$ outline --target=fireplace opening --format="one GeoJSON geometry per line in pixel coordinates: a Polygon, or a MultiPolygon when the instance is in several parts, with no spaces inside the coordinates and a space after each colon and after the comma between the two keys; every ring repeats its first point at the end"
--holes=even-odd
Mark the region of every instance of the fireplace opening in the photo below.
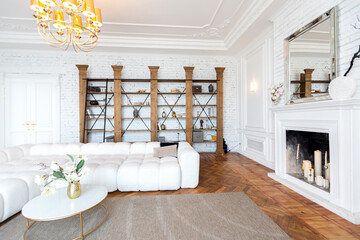
{"type": "Polygon", "coordinates": [[[310,132],[304,131],[286,130],[286,147],[287,169],[287,174],[297,178],[321,189],[328,192],[330,191],[330,160],[329,137],[329,133],[310,132]]]}

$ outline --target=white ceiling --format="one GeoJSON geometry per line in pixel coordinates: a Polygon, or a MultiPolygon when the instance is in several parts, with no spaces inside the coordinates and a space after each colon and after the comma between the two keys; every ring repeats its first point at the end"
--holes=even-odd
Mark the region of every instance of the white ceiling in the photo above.
{"type": "MultiPolygon", "coordinates": [[[[184,50],[227,53],[242,37],[246,37],[246,33],[255,23],[264,22],[269,23],[269,12],[273,13],[274,9],[278,9],[286,0],[177,0],[122,0],[118,1],[110,0],[95,0],[95,5],[101,8],[104,25],[101,30],[98,49],[103,50],[109,50],[129,48],[143,49],[184,50]]],[[[32,16],[33,12],[29,7],[29,1],[17,0],[5,0],[0,9],[0,47],[10,47],[26,43],[33,48],[44,48],[45,42],[37,35],[36,22],[32,16]]]]}

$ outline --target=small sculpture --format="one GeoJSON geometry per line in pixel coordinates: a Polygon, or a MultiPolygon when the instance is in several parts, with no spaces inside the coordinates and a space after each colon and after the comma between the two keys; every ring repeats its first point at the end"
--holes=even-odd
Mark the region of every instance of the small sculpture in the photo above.
{"type": "Polygon", "coordinates": [[[163,109],[162,116],[162,118],[165,118],[166,116],[165,109],[163,109]]]}
{"type": "Polygon", "coordinates": [[[208,87],[209,92],[213,92],[214,91],[214,87],[211,83],[208,87]]]}
{"type": "Polygon", "coordinates": [[[139,110],[135,108],[133,111],[133,114],[134,118],[139,118],[139,110]]]}
{"type": "Polygon", "coordinates": [[[176,118],[176,114],[175,111],[172,111],[172,118],[176,118]]]}
{"type": "Polygon", "coordinates": [[[200,129],[204,129],[203,128],[204,121],[202,120],[200,120],[200,129]]]}
{"type": "Polygon", "coordinates": [[[166,127],[164,123],[162,123],[161,126],[161,130],[166,130],[166,127]]]}

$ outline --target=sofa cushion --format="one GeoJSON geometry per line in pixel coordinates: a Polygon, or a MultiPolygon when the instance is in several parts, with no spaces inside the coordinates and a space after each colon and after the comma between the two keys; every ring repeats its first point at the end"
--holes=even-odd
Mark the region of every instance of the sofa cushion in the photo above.
{"type": "Polygon", "coordinates": [[[123,163],[119,168],[117,182],[118,180],[118,187],[120,191],[146,191],[169,190],[175,190],[180,188],[181,180],[181,173],[179,164],[177,158],[173,157],[163,157],[165,158],[152,157],[148,155],[137,154],[135,155],[130,155],[123,163]]]}
{"type": "Polygon", "coordinates": [[[170,156],[177,157],[177,146],[175,145],[171,145],[173,146],[159,147],[154,148],[154,157],[165,157],[170,156]]]}

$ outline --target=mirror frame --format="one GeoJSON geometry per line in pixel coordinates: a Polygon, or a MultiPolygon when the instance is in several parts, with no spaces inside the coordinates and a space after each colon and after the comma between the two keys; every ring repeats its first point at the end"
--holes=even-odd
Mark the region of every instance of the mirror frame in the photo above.
{"type": "Polygon", "coordinates": [[[329,94],[321,96],[317,96],[295,99],[291,99],[290,88],[291,84],[290,73],[290,51],[289,53],[290,42],[295,39],[307,32],[319,24],[329,19],[331,24],[330,31],[330,37],[331,35],[330,44],[330,55],[332,59],[330,69],[331,76],[331,80],[335,79],[338,75],[337,49],[338,45],[337,40],[337,28],[338,30],[337,21],[337,7],[335,7],[326,12],[288,37],[284,41],[284,49],[285,81],[284,85],[286,94],[286,104],[291,104],[309,102],[319,101],[326,100],[330,100],[331,98],[329,94]]]}

